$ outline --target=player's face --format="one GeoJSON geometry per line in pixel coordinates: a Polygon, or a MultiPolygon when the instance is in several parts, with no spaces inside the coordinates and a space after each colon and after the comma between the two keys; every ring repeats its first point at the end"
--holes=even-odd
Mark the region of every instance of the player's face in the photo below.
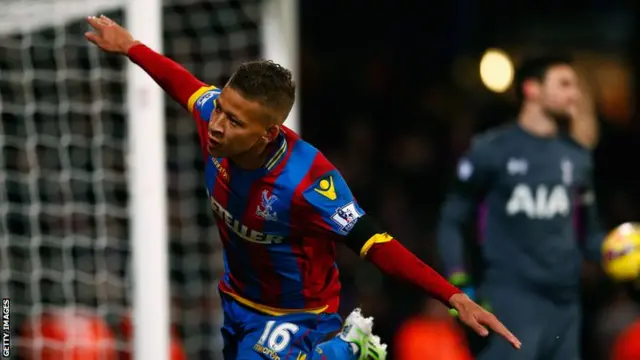
{"type": "Polygon", "coordinates": [[[259,103],[245,99],[234,89],[226,86],[222,91],[217,100],[215,109],[211,115],[208,128],[208,139],[207,150],[212,157],[232,157],[240,155],[269,142],[271,130],[268,126],[269,122],[267,120],[271,115],[267,109],[259,103]]]}
{"type": "Polygon", "coordinates": [[[540,85],[540,104],[543,110],[549,115],[557,120],[569,118],[571,109],[575,104],[578,99],[579,94],[578,81],[576,73],[572,67],[568,65],[556,65],[548,69],[544,80],[540,85]]]}

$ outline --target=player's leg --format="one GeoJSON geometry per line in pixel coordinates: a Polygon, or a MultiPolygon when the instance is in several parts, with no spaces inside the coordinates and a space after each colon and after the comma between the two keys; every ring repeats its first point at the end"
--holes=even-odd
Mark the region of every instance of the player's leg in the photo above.
{"type": "Polygon", "coordinates": [[[238,344],[238,337],[235,333],[232,328],[225,323],[221,331],[223,338],[223,360],[234,360],[237,358],[238,344]]]}
{"type": "Polygon", "coordinates": [[[236,320],[241,320],[240,315],[234,309],[233,304],[227,296],[221,293],[221,304],[224,315],[224,323],[221,332],[223,339],[223,356],[224,360],[235,360],[237,357],[240,335],[237,330],[238,328],[238,324],[236,320]]]}
{"type": "Polygon", "coordinates": [[[548,336],[547,342],[550,344],[548,354],[544,359],[555,360],[581,360],[580,346],[581,314],[580,304],[576,302],[569,304],[561,305],[556,307],[553,324],[546,332],[548,336]]]}
{"type": "Polygon", "coordinates": [[[480,352],[476,358],[478,360],[538,360],[544,336],[544,329],[548,311],[544,302],[537,294],[505,285],[491,284],[483,287],[482,294],[487,299],[492,310],[495,314],[522,342],[521,350],[516,350],[506,341],[502,337],[492,334],[487,340],[487,344],[480,352]]]}
{"type": "Polygon", "coordinates": [[[373,322],[373,318],[364,318],[359,309],[355,309],[346,319],[341,332],[331,340],[322,343],[315,347],[311,360],[356,359],[382,360],[386,359],[386,346],[380,342],[380,338],[372,334],[373,322]]]}
{"type": "Polygon", "coordinates": [[[370,335],[365,341],[365,345],[361,346],[357,346],[353,343],[338,337],[322,343],[315,347],[311,360],[338,360],[349,359],[356,360],[360,359],[373,360],[385,360],[387,355],[387,348],[386,344],[382,344],[380,338],[374,335],[370,335]],[[364,348],[364,352],[360,350],[364,348]]]}
{"type": "Polygon", "coordinates": [[[351,343],[345,341],[338,337],[336,337],[328,341],[322,343],[315,347],[311,355],[311,360],[331,360],[335,359],[354,360],[359,360],[359,349],[351,343]]]}

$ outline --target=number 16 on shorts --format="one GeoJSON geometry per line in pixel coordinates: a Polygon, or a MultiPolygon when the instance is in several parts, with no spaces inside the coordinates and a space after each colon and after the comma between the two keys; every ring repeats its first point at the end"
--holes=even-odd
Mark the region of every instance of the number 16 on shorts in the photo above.
{"type": "Polygon", "coordinates": [[[284,322],[274,327],[276,321],[272,320],[266,322],[264,330],[257,343],[253,346],[254,350],[268,356],[273,359],[278,359],[279,357],[277,354],[287,348],[290,344],[292,337],[298,332],[299,328],[298,326],[292,323],[284,322]]]}

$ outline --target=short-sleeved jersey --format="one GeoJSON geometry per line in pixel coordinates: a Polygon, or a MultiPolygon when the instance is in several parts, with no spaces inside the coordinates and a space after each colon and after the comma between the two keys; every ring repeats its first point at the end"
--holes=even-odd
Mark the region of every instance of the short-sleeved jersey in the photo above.
{"type": "Polygon", "coordinates": [[[576,209],[579,202],[585,200],[585,192],[591,189],[592,164],[589,152],[569,139],[560,137],[550,138],[532,136],[517,125],[511,125],[479,136],[468,153],[461,159],[458,169],[458,190],[454,196],[461,198],[460,203],[482,204],[482,248],[487,270],[487,279],[496,278],[500,281],[513,280],[546,287],[574,287],[578,281],[582,254],[576,231],[576,209]]]}
{"type": "Polygon", "coordinates": [[[291,130],[283,126],[273,151],[263,167],[255,170],[244,170],[236,166],[230,159],[210,157],[206,152],[207,125],[221,90],[213,87],[202,89],[193,95],[189,105],[198,127],[205,160],[205,184],[223,244],[225,272],[219,289],[246,305],[265,313],[276,315],[294,312],[337,312],[340,288],[335,247],[336,241],[346,236],[364,212],[357,203],[340,173],[318,150],[303,140],[291,130]]]}

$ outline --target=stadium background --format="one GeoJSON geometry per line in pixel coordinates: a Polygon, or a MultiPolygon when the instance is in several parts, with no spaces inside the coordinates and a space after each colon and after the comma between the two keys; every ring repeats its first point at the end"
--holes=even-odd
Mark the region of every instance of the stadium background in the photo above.
{"type": "MultiPolygon", "coordinates": [[[[545,50],[572,52],[594,91],[601,127],[601,141],[595,153],[597,190],[605,226],[639,218],[639,189],[634,159],[640,122],[635,109],[640,59],[634,1],[548,1],[522,2],[457,0],[449,2],[301,0],[300,7],[301,128],[304,137],[322,150],[340,169],[365,209],[381,218],[390,231],[430,264],[437,265],[434,243],[434,228],[439,206],[458,157],[474,133],[511,119],[514,113],[511,92],[496,94],[483,87],[477,65],[486,48],[503,48],[516,62],[522,54],[545,50]]],[[[100,55],[87,47],[81,36],[86,27],[82,19],[60,26],[0,33],[0,290],[13,298],[13,324],[19,324],[49,305],[81,305],[94,309],[115,326],[128,311],[130,279],[125,166],[126,114],[123,107],[123,59],[100,55]]],[[[221,319],[215,286],[221,270],[220,246],[201,182],[202,172],[196,132],[187,113],[167,101],[167,132],[171,239],[170,249],[173,319],[189,359],[217,359],[220,348],[218,329],[221,319]]],[[[210,83],[223,84],[238,63],[259,56],[259,1],[166,0],[164,11],[164,52],[210,83]]],[[[416,316],[443,319],[441,307],[425,306],[427,297],[411,288],[385,279],[377,270],[343,249],[340,256],[344,293],[342,305],[344,313],[359,305],[376,318],[376,330],[391,346],[405,321],[416,316]]],[[[612,285],[589,266],[584,273],[585,359],[604,359],[617,333],[640,315],[640,310],[628,291],[612,285]]],[[[113,11],[105,14],[121,21],[123,12],[113,11]]],[[[16,338],[19,345],[31,344],[16,338]]]]}

